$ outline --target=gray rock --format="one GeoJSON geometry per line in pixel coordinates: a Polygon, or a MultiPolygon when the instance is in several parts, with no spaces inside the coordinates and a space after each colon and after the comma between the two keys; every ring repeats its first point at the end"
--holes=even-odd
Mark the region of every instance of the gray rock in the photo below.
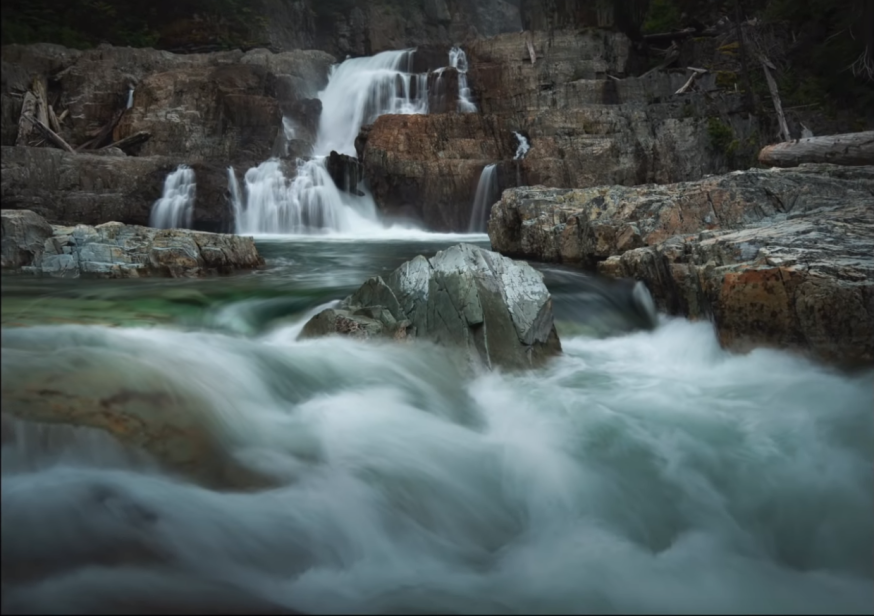
{"type": "Polygon", "coordinates": [[[112,222],[94,227],[79,225],[74,227],[52,226],[35,213],[27,210],[5,210],[0,210],[2,225],[2,268],[5,273],[18,273],[59,277],[81,277],[117,278],[170,276],[175,277],[195,277],[229,273],[235,270],[257,268],[263,263],[252,238],[175,229],[163,230],[112,222]]]}
{"type": "Polygon", "coordinates": [[[793,169],[747,170],[680,184],[635,187],[603,186],[584,189],[533,187],[507,190],[493,209],[488,231],[495,250],[511,256],[578,265],[617,277],[632,277],[645,282],[661,310],[694,318],[713,318],[723,345],[741,351],[760,345],[795,349],[833,362],[874,363],[874,167],[842,167],[830,165],[804,165],[793,169]]]}
{"type": "Polygon", "coordinates": [[[2,229],[2,257],[0,257],[0,266],[4,270],[30,266],[41,258],[46,242],[53,234],[52,228],[43,218],[28,210],[14,211],[2,210],[3,214],[0,220],[0,229],[2,229]]]}
{"type": "Polygon", "coordinates": [[[376,277],[369,280],[337,307],[323,311],[308,322],[300,334],[303,338],[341,334],[363,339],[385,337],[399,340],[416,338],[463,350],[470,364],[490,368],[520,369],[536,366],[562,350],[553,324],[552,301],[539,273],[528,265],[471,245],[461,244],[440,252],[430,259],[419,256],[405,263],[386,278],[376,277]]]}

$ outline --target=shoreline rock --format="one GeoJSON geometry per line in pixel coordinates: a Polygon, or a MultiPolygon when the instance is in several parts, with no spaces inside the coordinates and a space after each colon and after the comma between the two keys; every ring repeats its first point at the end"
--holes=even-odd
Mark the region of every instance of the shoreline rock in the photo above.
{"type": "Polygon", "coordinates": [[[680,184],[632,187],[606,186],[584,189],[523,188],[507,190],[493,208],[488,230],[494,249],[511,257],[570,264],[616,277],[632,277],[645,281],[661,310],[695,319],[712,318],[723,346],[742,351],[761,345],[796,350],[830,362],[853,365],[874,363],[874,167],[842,167],[831,165],[804,165],[794,169],[747,170],[680,184]]]}
{"type": "Polygon", "coordinates": [[[517,262],[490,251],[467,244],[460,244],[439,252],[430,259],[419,256],[405,263],[388,276],[371,278],[336,307],[322,311],[304,326],[300,338],[310,338],[339,334],[361,339],[384,338],[397,340],[422,339],[464,351],[470,365],[488,368],[524,369],[537,366],[562,350],[553,322],[552,301],[541,274],[526,263],[517,262]]]}
{"type": "Polygon", "coordinates": [[[143,277],[199,277],[223,274],[260,267],[264,263],[255,246],[253,238],[176,229],[158,229],[112,222],[93,227],[85,225],[67,226],[51,226],[41,217],[30,210],[0,210],[2,229],[2,273],[58,277],[134,278],[143,277]]]}

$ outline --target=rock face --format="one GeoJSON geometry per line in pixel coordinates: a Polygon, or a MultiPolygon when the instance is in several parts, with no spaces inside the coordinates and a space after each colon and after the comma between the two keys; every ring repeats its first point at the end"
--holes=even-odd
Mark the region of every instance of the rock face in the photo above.
{"type": "MultiPolygon", "coordinates": [[[[152,136],[133,153],[254,164],[270,156],[277,138],[282,136],[281,116],[286,115],[303,128],[313,125],[309,103],[326,83],[334,57],[321,51],[296,51],[276,54],[262,50],[177,55],[163,50],[104,47],[82,52],[48,44],[26,45],[9,45],[2,47],[2,125],[0,131],[2,145],[13,145],[21,106],[20,93],[28,87],[35,76],[45,79],[57,114],[69,113],[59,132],[73,146],[84,144],[119,113],[124,111],[111,136],[115,141],[145,130],[152,136]]],[[[300,137],[311,139],[315,136],[302,131],[300,137]]]]}
{"type": "Polygon", "coordinates": [[[416,338],[463,350],[472,365],[518,369],[535,366],[560,351],[560,343],[553,324],[552,301],[539,273],[528,265],[470,245],[461,244],[440,252],[429,260],[420,256],[404,264],[385,279],[381,277],[372,278],[337,307],[323,311],[308,322],[300,335],[305,338],[335,334],[348,335],[359,338],[387,337],[395,340],[416,338]]]}
{"type": "Polygon", "coordinates": [[[493,210],[488,232],[495,250],[514,257],[575,264],[610,275],[635,277],[646,282],[661,309],[695,318],[712,316],[724,345],[741,350],[757,344],[804,350],[826,360],[870,363],[874,357],[874,167],[847,168],[828,165],[804,165],[796,169],[736,172],[695,182],[634,188],[611,186],[571,190],[540,187],[507,190],[493,210]]]}
{"type": "MultiPolygon", "coordinates": [[[[44,217],[52,224],[83,224],[96,225],[108,221],[147,225],[154,202],[160,198],[164,179],[182,160],[165,156],[104,156],[93,154],[69,154],[59,149],[1,146],[0,151],[0,197],[4,209],[29,209],[44,217]]],[[[229,202],[227,169],[223,164],[189,161],[197,181],[193,223],[195,229],[217,232],[233,231],[233,211],[229,202]]]]}
{"type": "MultiPolygon", "coordinates": [[[[711,95],[717,88],[714,74],[697,79],[695,92],[676,95],[689,76],[681,71],[638,77],[629,76],[633,61],[630,40],[623,34],[596,30],[561,30],[506,34],[475,41],[468,48],[470,86],[481,113],[381,117],[361,135],[359,142],[366,175],[379,206],[386,212],[412,214],[437,230],[466,231],[480,172],[487,164],[499,164],[499,188],[540,184],[565,187],[582,187],[606,184],[634,185],[699,179],[709,173],[725,172],[748,153],[751,159],[757,147],[757,122],[740,113],[742,100],[739,94],[723,92],[718,98],[711,95]],[[525,134],[531,148],[523,160],[513,161],[518,143],[513,132],[525,134]],[[532,64],[527,45],[530,40],[536,59],[532,64]],[[623,77],[619,82],[607,76],[623,77]]],[[[436,111],[446,107],[435,103],[436,111]]]]}
{"type": "MultiPolygon", "coordinates": [[[[497,117],[477,114],[435,114],[431,115],[386,115],[378,118],[367,135],[363,151],[364,170],[375,199],[385,213],[419,220],[433,230],[467,230],[477,185],[481,172],[486,165],[512,156],[514,145],[512,134],[502,129],[497,117]]],[[[504,165],[503,174],[513,174],[512,165],[504,165]]]]}
{"type": "Polygon", "coordinates": [[[173,229],[161,230],[112,222],[92,227],[80,224],[74,227],[50,226],[39,215],[27,210],[2,210],[2,268],[4,272],[64,277],[132,278],[141,277],[196,277],[228,273],[241,269],[251,269],[264,265],[252,238],[173,229]]]}

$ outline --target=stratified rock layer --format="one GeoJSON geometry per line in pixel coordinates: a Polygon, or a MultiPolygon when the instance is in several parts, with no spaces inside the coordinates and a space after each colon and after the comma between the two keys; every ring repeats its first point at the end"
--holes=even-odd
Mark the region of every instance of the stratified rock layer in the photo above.
{"type": "Polygon", "coordinates": [[[440,252],[430,259],[420,256],[404,264],[386,278],[372,278],[337,307],[323,311],[308,322],[300,334],[303,338],[340,334],[361,338],[387,337],[398,340],[416,338],[463,350],[472,365],[517,369],[535,366],[560,351],[560,345],[553,323],[552,301],[540,274],[526,263],[516,262],[490,251],[462,243],[440,252]]]}
{"type": "Polygon", "coordinates": [[[69,227],[48,225],[44,219],[29,210],[2,210],[2,268],[4,272],[63,277],[133,278],[138,277],[195,277],[229,273],[236,270],[257,268],[264,263],[250,237],[172,229],[162,230],[113,222],[92,227],[84,225],[69,227]]]}
{"type": "Polygon", "coordinates": [[[796,169],[737,172],[689,183],[638,187],[604,186],[586,189],[519,188],[507,190],[492,212],[489,231],[494,250],[515,257],[574,264],[615,276],[631,276],[645,281],[662,309],[696,318],[712,316],[724,345],[742,350],[758,344],[806,350],[823,359],[849,363],[874,361],[874,167],[847,168],[828,165],[804,165],[796,169]]]}

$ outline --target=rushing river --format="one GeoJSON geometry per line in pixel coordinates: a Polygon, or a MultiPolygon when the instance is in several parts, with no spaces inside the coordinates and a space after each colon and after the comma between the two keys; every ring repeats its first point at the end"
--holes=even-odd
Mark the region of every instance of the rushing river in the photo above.
{"type": "MultiPolygon", "coordinates": [[[[736,356],[721,350],[709,324],[652,317],[629,289],[556,268],[543,268],[554,298],[564,354],[540,370],[523,374],[465,375],[444,351],[425,344],[362,343],[347,339],[295,340],[306,316],[419,253],[430,255],[460,238],[438,237],[413,241],[260,240],[268,267],[256,273],[206,280],[75,281],[2,278],[2,406],[39,386],[58,405],[121,389],[164,398],[159,407],[219,449],[213,452],[260,478],[248,486],[218,487],[128,447],[95,428],[37,427],[4,415],[2,458],[2,613],[512,613],[870,613],[874,607],[874,373],[841,374],[788,354],[763,350],[736,356]]],[[[461,239],[487,246],[485,235],[461,239]]]]}

